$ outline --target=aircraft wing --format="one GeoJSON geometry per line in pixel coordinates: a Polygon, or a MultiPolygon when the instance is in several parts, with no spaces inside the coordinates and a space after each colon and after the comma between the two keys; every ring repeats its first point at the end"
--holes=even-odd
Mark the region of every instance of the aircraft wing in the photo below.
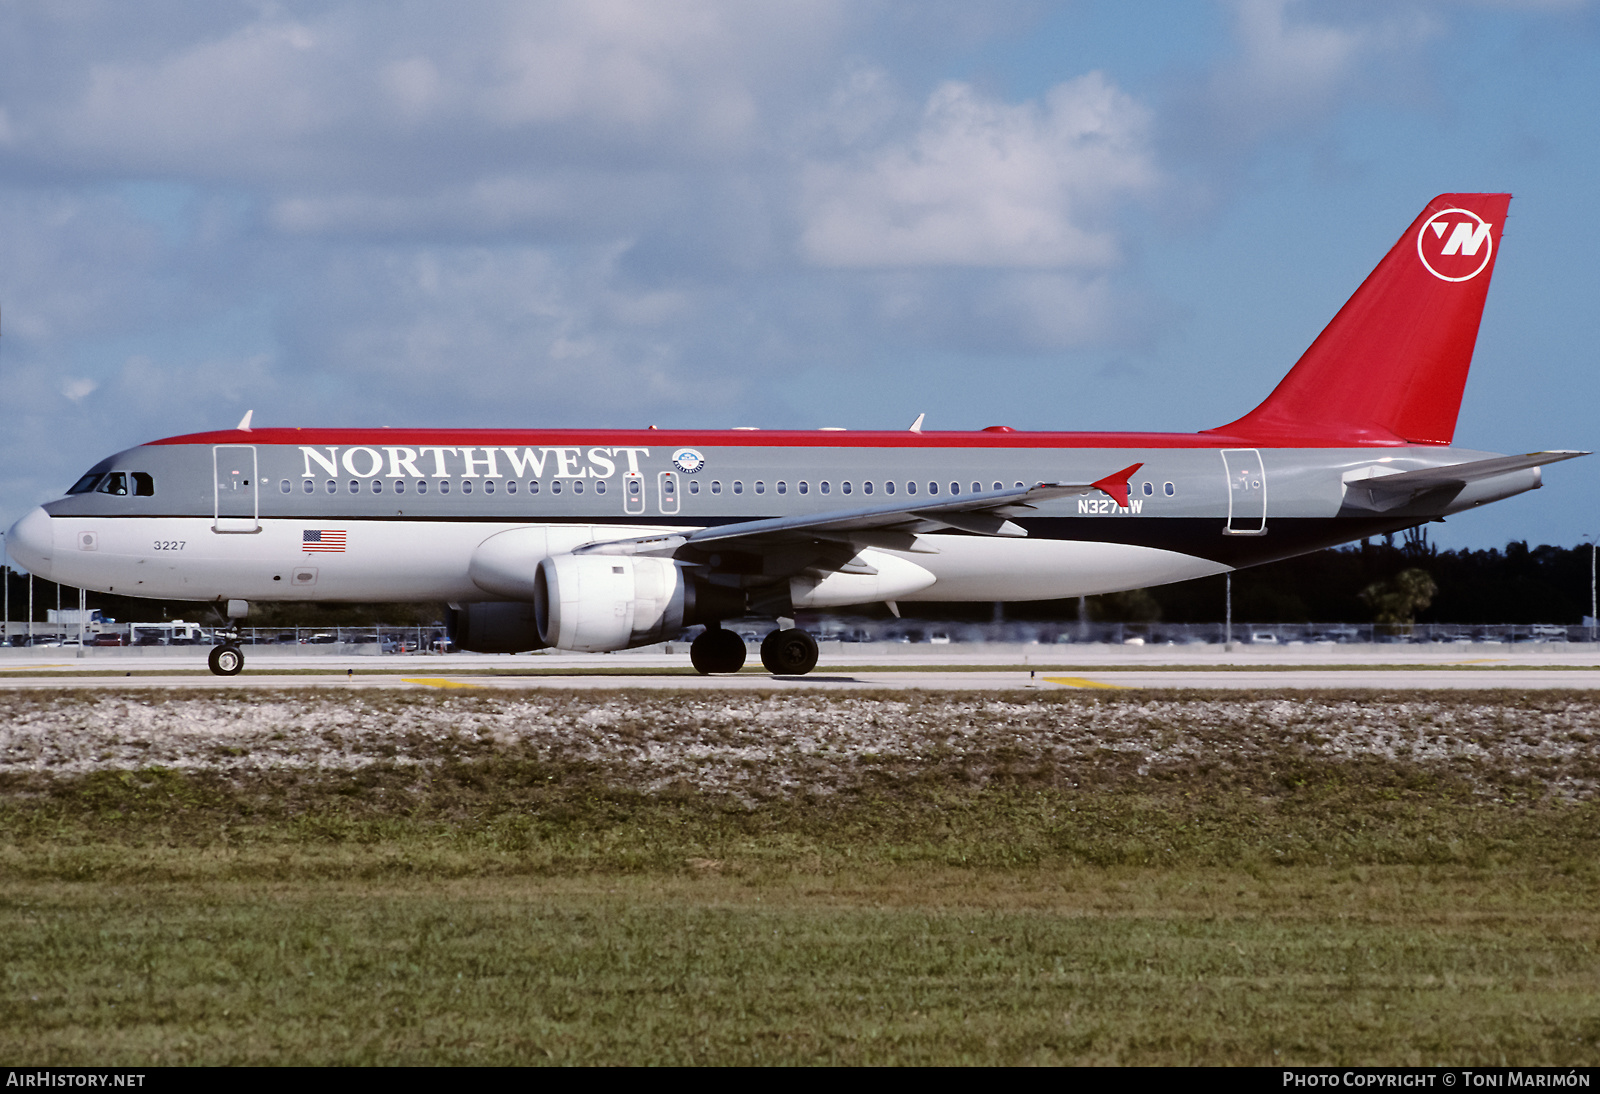
{"type": "Polygon", "coordinates": [[[1584,451],[1554,450],[1514,456],[1508,456],[1353,480],[1347,483],[1347,498],[1361,507],[1384,511],[1406,504],[1424,493],[1440,489],[1462,487],[1469,483],[1590,454],[1584,451]]]}
{"type": "Polygon", "coordinates": [[[580,553],[671,555],[683,548],[717,548],[757,551],[805,540],[834,540],[913,551],[916,533],[954,529],[983,535],[1026,536],[1026,531],[1008,519],[1033,509],[1036,502],[1100,492],[1127,506],[1130,476],[1142,466],[1140,462],[1091,483],[1038,483],[1032,486],[978,492],[938,501],[907,498],[890,504],[714,526],[687,533],[600,542],[579,548],[580,553]]]}

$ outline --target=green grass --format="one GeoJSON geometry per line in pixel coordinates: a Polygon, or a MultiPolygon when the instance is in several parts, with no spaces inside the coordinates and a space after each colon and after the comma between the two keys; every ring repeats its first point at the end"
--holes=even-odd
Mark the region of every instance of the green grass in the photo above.
{"type": "MultiPolygon", "coordinates": [[[[111,768],[71,776],[18,770],[0,777],[0,1057],[26,1065],[209,1063],[967,1063],[1592,1065],[1600,1054],[1600,808],[1584,787],[1594,774],[1593,703],[1584,692],[1406,697],[1420,731],[1477,740],[1486,758],[1465,763],[1327,753],[1307,746],[1309,726],[1334,736],[1372,702],[1255,694],[1230,705],[1214,696],[1015,695],[1011,714],[931,696],[893,700],[914,749],[833,760],[807,784],[811,753],[774,758],[790,788],[725,790],[680,779],[649,791],[621,777],[620,755],[672,735],[738,750],[773,730],[710,718],[716,701],[751,703],[750,697],[643,692],[522,698],[375,692],[360,707],[392,724],[392,741],[355,769],[227,769],[111,768]],[[531,728],[525,737],[412,733],[422,711],[457,721],[541,708],[584,722],[593,711],[632,712],[596,739],[531,728]],[[1138,751],[1066,752],[1049,727],[1102,726],[1105,742],[1207,736],[1212,752],[1160,769],[1138,751]],[[1568,750],[1556,767],[1501,759],[1535,727],[1568,750]],[[941,715],[959,745],[938,744],[941,715]]],[[[137,692],[122,697],[15,695],[0,713],[18,727],[47,713],[65,726],[99,724],[137,692]]],[[[760,708],[819,725],[846,712],[882,719],[890,699],[784,699],[760,708]]],[[[238,717],[225,697],[169,700],[165,721],[238,717]]],[[[348,704],[295,707],[336,732],[348,704]]]]}
{"type": "Polygon", "coordinates": [[[494,877],[490,879],[9,885],[0,912],[5,989],[0,1008],[0,1054],[28,1064],[673,1063],[1591,1064],[1600,1050],[1594,881],[1448,868],[1283,869],[1267,872],[1075,868],[1028,873],[864,867],[842,872],[759,871],[749,876],[494,877]]]}

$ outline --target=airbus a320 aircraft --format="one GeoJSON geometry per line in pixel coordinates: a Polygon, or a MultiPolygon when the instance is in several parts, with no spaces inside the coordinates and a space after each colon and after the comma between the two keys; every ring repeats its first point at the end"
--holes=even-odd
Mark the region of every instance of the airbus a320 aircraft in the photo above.
{"type": "MultiPolygon", "coordinates": [[[[1454,194],[1435,197],[1263,404],[1234,423],[1195,434],[1020,432],[1000,425],[973,432],[552,430],[250,429],[250,414],[234,430],[165,438],[100,461],[60,499],[29,512],[8,533],[9,551],[25,569],[60,583],[131,596],[214,601],[236,622],[253,601],[450,601],[457,646],[479,652],[619,650],[669,639],[698,624],[691,660],[702,673],[735,672],[745,663],[744,641],[719,623],[755,614],[780,621],[761,647],[762,663],[775,674],[805,674],[817,664],[816,641],[792,624],[796,611],[880,602],[1016,601],[1098,594],[1196,578],[1410,527],[1539,487],[1542,465],[1585,453],[1557,450],[1510,457],[1452,447],[1456,420],[1510,195],[1454,194]]],[[[232,641],[211,650],[211,670],[229,676],[243,668],[243,651],[232,641]]]]}

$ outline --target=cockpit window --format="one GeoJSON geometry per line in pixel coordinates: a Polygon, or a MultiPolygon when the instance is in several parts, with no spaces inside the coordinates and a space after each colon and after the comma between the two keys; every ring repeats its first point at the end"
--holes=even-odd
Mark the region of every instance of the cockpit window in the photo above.
{"type": "Polygon", "coordinates": [[[70,495],[79,494],[92,491],[102,476],[100,472],[91,472],[84,475],[66,492],[70,495]]]}
{"type": "Polygon", "coordinates": [[[134,489],[133,493],[137,496],[153,496],[155,492],[152,474],[136,471],[131,473],[134,489]]]}
{"type": "Polygon", "coordinates": [[[120,496],[128,495],[127,476],[122,472],[113,472],[106,475],[103,482],[97,487],[97,492],[120,496]]]}

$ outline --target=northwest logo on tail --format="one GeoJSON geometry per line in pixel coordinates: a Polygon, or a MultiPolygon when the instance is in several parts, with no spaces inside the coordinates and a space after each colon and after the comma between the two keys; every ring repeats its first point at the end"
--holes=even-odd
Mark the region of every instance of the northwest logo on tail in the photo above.
{"type": "Polygon", "coordinates": [[[1458,282],[1470,280],[1487,267],[1493,251],[1492,225],[1471,211],[1458,208],[1449,208],[1438,212],[1424,222],[1418,232],[1417,247],[1420,259],[1431,274],[1445,281],[1458,282]]]}

